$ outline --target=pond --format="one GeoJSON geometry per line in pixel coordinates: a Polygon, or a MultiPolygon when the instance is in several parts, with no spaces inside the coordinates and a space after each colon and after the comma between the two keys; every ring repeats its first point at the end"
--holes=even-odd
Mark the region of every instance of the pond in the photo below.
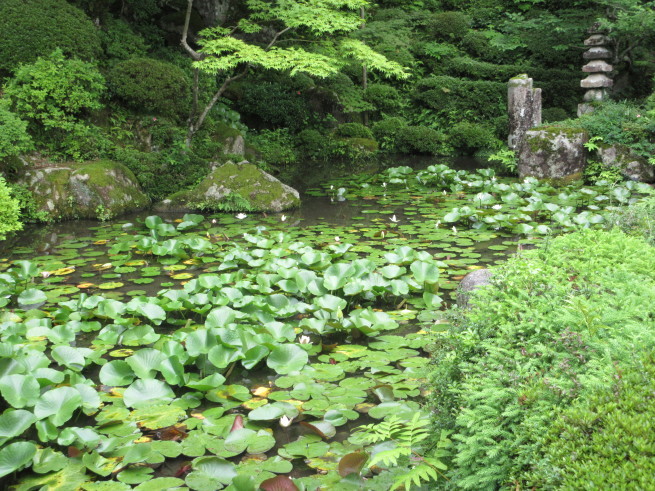
{"type": "MultiPolygon", "coordinates": [[[[457,170],[435,162],[421,170],[403,166],[326,182],[308,189],[300,211],[265,215],[137,215],[106,223],[78,222],[29,228],[0,249],[0,392],[6,402],[0,421],[0,475],[19,489],[165,489],[185,486],[193,490],[234,489],[388,489],[420,464],[435,476],[444,468],[439,460],[421,455],[420,442],[427,439],[429,418],[422,408],[428,359],[424,353],[430,330],[439,329],[458,282],[472,270],[503,259],[519,242],[529,244],[563,230],[602,225],[608,208],[635,200],[651,188],[634,183],[557,187],[530,178],[522,181],[500,178],[490,170],[457,170]]],[[[447,447],[447,434],[433,442],[447,447]]]]}

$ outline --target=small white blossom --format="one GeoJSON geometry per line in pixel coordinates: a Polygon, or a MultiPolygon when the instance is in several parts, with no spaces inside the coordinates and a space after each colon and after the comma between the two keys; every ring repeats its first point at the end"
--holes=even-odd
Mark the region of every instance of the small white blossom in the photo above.
{"type": "Polygon", "coordinates": [[[492,208],[495,210],[499,210],[503,207],[502,206],[501,204],[497,204],[492,206],[492,208]]]}
{"type": "Polygon", "coordinates": [[[41,274],[42,278],[48,278],[51,274],[51,272],[47,271],[42,271],[41,274]]]}
{"type": "Polygon", "coordinates": [[[279,422],[281,426],[286,428],[287,427],[291,425],[292,421],[293,420],[289,418],[285,415],[284,415],[280,418],[279,422]]]}
{"type": "Polygon", "coordinates": [[[383,188],[386,188],[387,187],[387,183],[385,182],[383,182],[382,185],[383,188]]]}
{"type": "Polygon", "coordinates": [[[305,335],[303,335],[299,337],[298,342],[301,344],[311,344],[311,340],[309,336],[305,335]]]}
{"type": "Polygon", "coordinates": [[[340,240],[341,240],[339,236],[335,236],[334,239],[335,242],[340,242],[340,240]]]}
{"type": "Polygon", "coordinates": [[[217,222],[217,220],[216,219],[212,219],[211,223],[214,224],[218,223],[217,222]]]}
{"type": "Polygon", "coordinates": [[[452,230],[455,235],[457,235],[457,231],[456,226],[454,226],[453,225],[452,230]]]}
{"type": "Polygon", "coordinates": [[[280,219],[282,222],[286,221],[287,217],[287,216],[283,214],[280,218],[280,219]]]}
{"type": "Polygon", "coordinates": [[[441,226],[441,222],[442,221],[438,220],[437,221],[435,224],[435,228],[439,228],[440,224],[441,226]]]}
{"type": "Polygon", "coordinates": [[[244,213],[240,213],[235,216],[235,217],[240,220],[245,219],[247,216],[248,215],[244,213]]]}
{"type": "Polygon", "coordinates": [[[396,217],[395,213],[390,219],[390,221],[394,223],[398,223],[400,220],[396,217]]]}

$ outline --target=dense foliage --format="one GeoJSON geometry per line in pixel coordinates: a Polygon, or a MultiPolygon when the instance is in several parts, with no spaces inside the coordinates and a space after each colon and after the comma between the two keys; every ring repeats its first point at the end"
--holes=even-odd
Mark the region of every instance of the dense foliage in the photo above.
{"type": "Polygon", "coordinates": [[[472,310],[454,314],[452,328],[436,334],[435,363],[433,381],[438,392],[435,400],[439,423],[453,429],[456,446],[452,479],[464,489],[488,489],[512,483],[522,486],[575,488],[600,479],[618,486],[644,486],[649,479],[652,451],[638,441],[650,433],[648,418],[635,403],[648,397],[648,386],[638,382],[652,367],[652,351],[655,346],[652,315],[655,249],[639,238],[629,237],[620,232],[590,232],[573,233],[547,242],[540,250],[524,252],[494,270],[492,286],[475,293],[472,310]],[[628,439],[619,425],[635,436],[628,439]],[[621,463],[628,454],[631,464],[621,463]],[[570,460],[572,451],[580,458],[570,460]]]}
{"type": "Polygon", "coordinates": [[[3,0],[0,4],[0,30],[3,34],[0,44],[0,75],[15,71],[21,64],[34,62],[39,56],[46,56],[59,47],[66,56],[77,56],[86,60],[96,59],[100,55],[101,45],[98,31],[85,13],[65,0],[3,0]]]}
{"type": "Polygon", "coordinates": [[[10,189],[7,185],[5,180],[0,175],[0,240],[5,239],[7,233],[16,231],[22,228],[20,220],[20,210],[18,201],[14,199],[11,195],[10,189]]]}

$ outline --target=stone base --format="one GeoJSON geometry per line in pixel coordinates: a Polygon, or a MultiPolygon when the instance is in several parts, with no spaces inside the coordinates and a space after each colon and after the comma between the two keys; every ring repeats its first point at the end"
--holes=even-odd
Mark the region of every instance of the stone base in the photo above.
{"type": "Polygon", "coordinates": [[[589,114],[593,113],[595,109],[594,105],[585,103],[582,103],[578,105],[578,107],[577,116],[580,117],[585,114],[589,114]]]}
{"type": "Polygon", "coordinates": [[[634,153],[627,147],[618,144],[613,146],[601,145],[597,150],[601,163],[608,167],[617,167],[621,170],[621,174],[629,179],[649,183],[655,182],[655,168],[642,157],[634,153]]]}
{"type": "Polygon", "coordinates": [[[518,166],[519,177],[523,178],[529,176],[541,179],[550,179],[556,181],[564,182],[575,176],[581,175],[585,167],[587,151],[584,145],[588,140],[587,132],[572,128],[548,127],[528,131],[520,148],[518,156],[519,161],[518,166]]]}

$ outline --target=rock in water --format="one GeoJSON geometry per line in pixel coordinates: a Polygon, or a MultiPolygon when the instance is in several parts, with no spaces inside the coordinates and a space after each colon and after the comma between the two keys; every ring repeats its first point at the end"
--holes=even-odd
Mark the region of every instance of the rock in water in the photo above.
{"type": "Polygon", "coordinates": [[[301,204],[298,191],[284,184],[277,179],[254,165],[244,161],[238,164],[229,162],[215,169],[194,189],[177,193],[171,196],[156,208],[160,210],[178,210],[182,209],[220,211],[238,211],[277,212],[297,207],[301,204]]]}
{"type": "Polygon", "coordinates": [[[472,291],[483,286],[490,284],[492,276],[491,270],[487,269],[480,269],[468,273],[461,281],[458,288],[457,299],[457,305],[461,308],[467,308],[472,291]]]}
{"type": "Polygon", "coordinates": [[[109,219],[125,213],[141,210],[151,203],[140,187],[133,173],[122,164],[111,161],[98,161],[79,164],[70,164],[60,167],[47,167],[28,170],[22,180],[33,194],[39,212],[43,213],[49,220],[88,219],[109,219]]]}

